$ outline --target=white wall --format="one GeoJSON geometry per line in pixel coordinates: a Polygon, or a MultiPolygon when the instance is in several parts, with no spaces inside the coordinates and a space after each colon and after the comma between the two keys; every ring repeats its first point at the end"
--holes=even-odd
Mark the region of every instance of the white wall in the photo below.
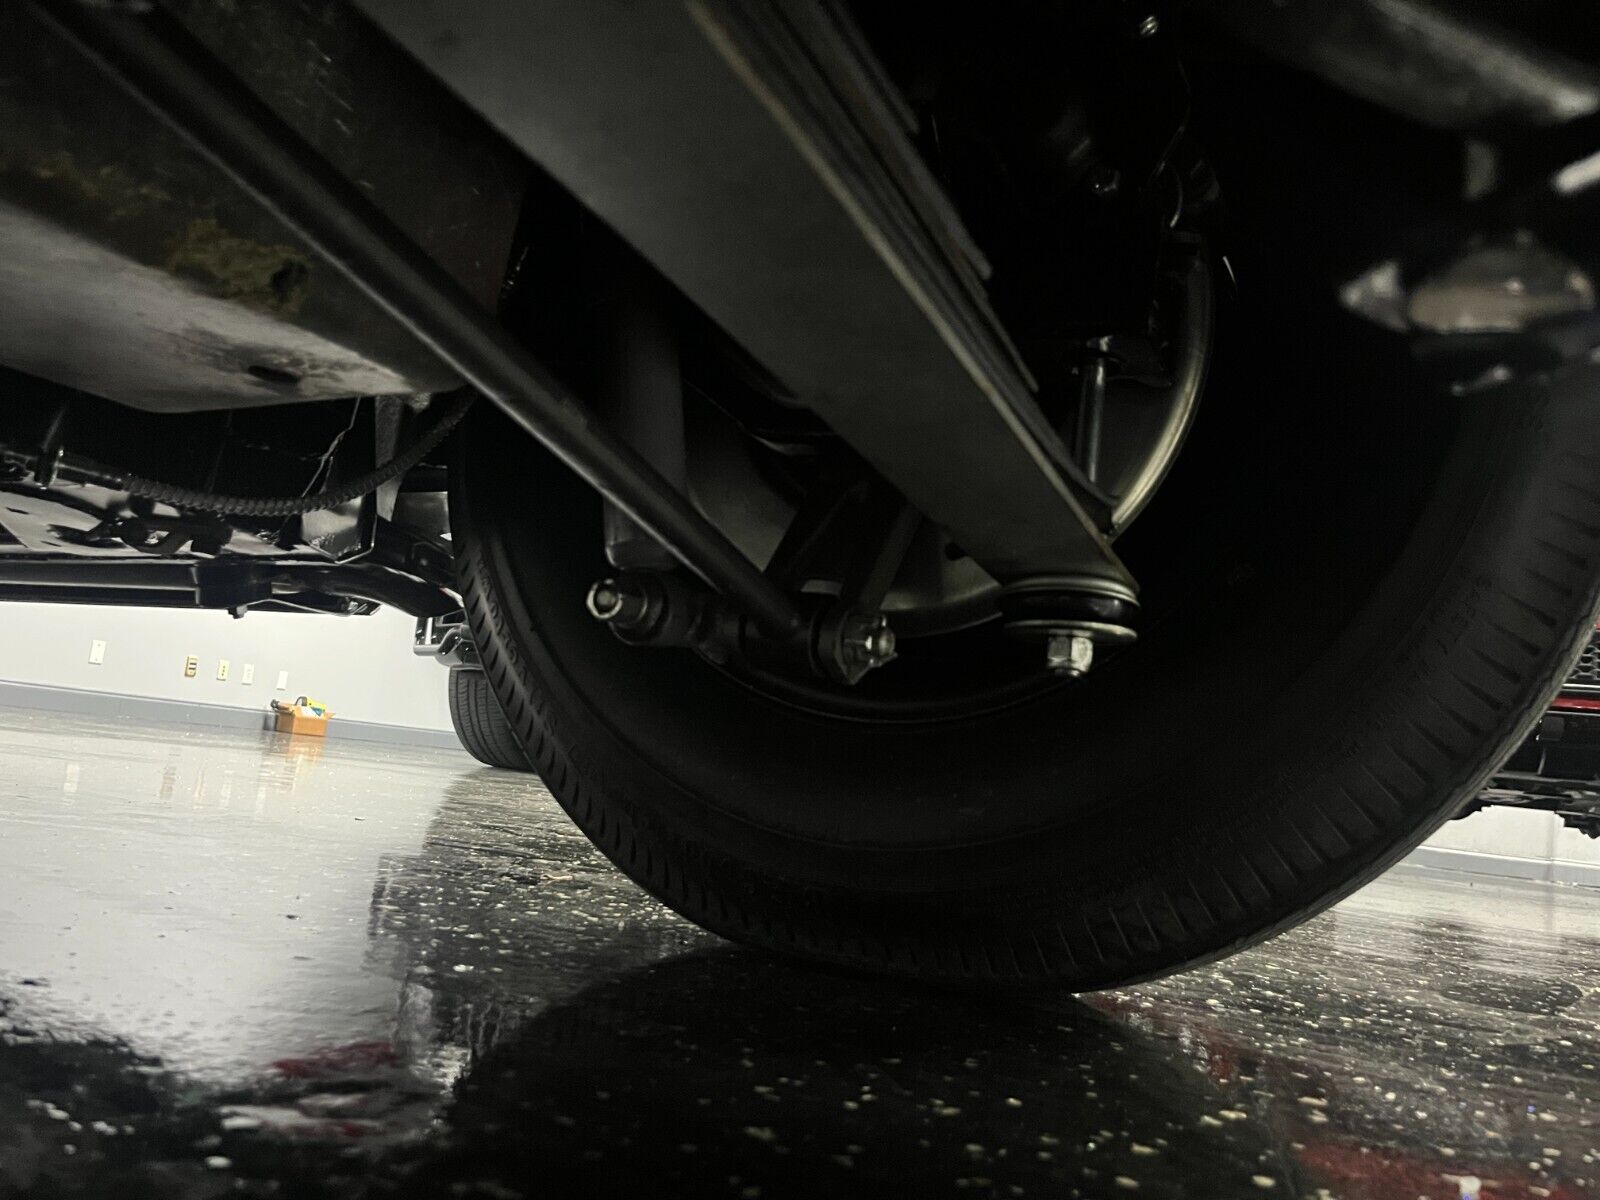
{"type": "MultiPolygon", "coordinates": [[[[62,605],[0,604],[0,680],[265,710],[269,699],[308,694],[323,700],[346,719],[448,731],[445,670],[410,653],[413,619],[387,607],[370,617],[351,618],[302,614],[255,613],[238,620],[219,612],[62,605]],[[89,664],[90,644],[96,637],[108,642],[103,666],[89,664]],[[201,661],[197,678],[183,677],[184,657],[197,654],[201,661]],[[230,659],[230,679],[223,683],[215,678],[219,658],[230,659]],[[287,692],[274,690],[279,670],[290,672],[287,692]],[[255,683],[242,684],[244,664],[255,664],[255,683]]],[[[1600,842],[1565,828],[1550,814],[1495,808],[1447,824],[1428,840],[1429,846],[1537,861],[1600,865],[1600,842]]]]}
{"type": "Polygon", "coordinates": [[[432,729],[450,729],[444,669],[411,653],[414,619],[387,607],[366,618],[284,613],[252,613],[238,620],[223,612],[70,605],[0,604],[0,680],[263,710],[271,698],[317,697],[346,719],[432,729]],[[88,662],[93,639],[107,642],[103,665],[88,662]],[[184,678],[184,659],[190,653],[201,658],[197,677],[184,678]],[[230,660],[229,680],[216,679],[219,658],[230,660]],[[254,664],[254,684],[242,683],[245,664],[254,664]],[[276,691],[278,672],[288,671],[287,691],[276,691]]]}
{"type": "Polygon", "coordinates": [[[1553,814],[1495,806],[1466,818],[1449,822],[1430,837],[1425,845],[1441,848],[1503,857],[1507,856],[1541,862],[1600,865],[1600,839],[1593,839],[1566,827],[1553,814]]]}

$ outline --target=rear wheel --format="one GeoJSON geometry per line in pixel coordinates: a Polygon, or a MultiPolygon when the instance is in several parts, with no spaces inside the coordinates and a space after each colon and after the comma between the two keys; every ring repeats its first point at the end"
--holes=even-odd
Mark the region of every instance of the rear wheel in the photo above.
{"type": "MultiPolygon", "coordinates": [[[[1442,408],[1431,397],[1349,392],[1343,410],[1314,405],[1287,422],[1278,456],[1218,475],[1213,444],[1196,444],[1125,549],[1152,602],[1140,641],[1081,683],[993,688],[1020,665],[1003,635],[974,631],[959,674],[980,704],[927,706],[870,677],[845,708],[772,693],[679,650],[643,651],[621,644],[583,610],[585,586],[604,571],[598,502],[551,460],[528,472],[529,449],[486,420],[464,440],[452,500],[464,601],[486,674],[536,769],[576,822],[625,873],[692,920],[740,941],[895,973],[950,979],[1050,979],[1081,990],[1154,975],[1229,952],[1308,916],[1386,868],[1459,807],[1554,691],[1582,641],[1600,577],[1600,408],[1593,403],[1600,372],[1442,408]],[[1406,445],[1364,437],[1362,421],[1384,410],[1406,445]]],[[[1271,389],[1237,396],[1253,420],[1279,400],[1271,389]]],[[[912,672],[923,670],[914,641],[902,655],[912,672]]],[[[1339,351],[1317,365],[1339,375],[1339,351]]],[[[947,651],[929,669],[953,670],[947,651]]]]}
{"type": "MultiPolygon", "coordinates": [[[[1092,672],[1077,681],[1044,671],[1042,647],[1005,632],[992,583],[957,548],[933,536],[914,543],[883,605],[900,635],[899,657],[851,687],[622,642],[584,608],[594,582],[609,574],[597,497],[485,412],[459,439],[450,496],[460,582],[474,642],[507,718],[552,793],[621,870],[676,910],[717,932],[749,943],[892,973],[948,980],[1048,980],[1078,990],[1141,979],[1226,954],[1303,919],[1388,867],[1459,808],[1553,694],[1580,644],[1600,596],[1600,372],[1593,364],[1489,386],[1438,387],[1440,360],[1421,363],[1406,338],[1347,312],[1335,284],[1373,260],[1378,226],[1392,229],[1459,187],[1459,146],[1391,123],[1375,137],[1362,116],[1302,86],[1203,63],[1192,72],[1192,141],[1178,173],[1157,172],[1141,196],[1158,220],[1147,241],[1120,241],[1105,210],[1116,178],[1088,194],[1040,191],[1040,175],[992,170],[1016,124],[1006,111],[991,129],[962,115],[985,109],[995,72],[975,72],[976,109],[953,102],[937,123],[941,160],[960,206],[996,262],[991,289],[1025,359],[1039,371],[1041,403],[1059,429],[1072,424],[1071,332],[1128,281],[1148,280],[1168,347],[1204,343],[1208,359],[1204,402],[1105,391],[1102,478],[1117,495],[1142,495],[1138,520],[1113,522],[1116,551],[1141,585],[1137,641],[1096,650],[1092,672]],[[1219,267],[1214,324],[1187,342],[1196,309],[1158,284],[1174,249],[1198,246],[1219,267]]],[[[803,469],[831,435],[806,429],[780,395],[759,406],[686,351],[687,486],[703,513],[762,563],[817,476],[803,469]]]]}
{"type": "Polygon", "coordinates": [[[449,671],[448,696],[452,724],[463,748],[480,762],[493,767],[523,771],[531,769],[518,735],[506,718],[483,672],[473,668],[453,668],[449,671]]]}

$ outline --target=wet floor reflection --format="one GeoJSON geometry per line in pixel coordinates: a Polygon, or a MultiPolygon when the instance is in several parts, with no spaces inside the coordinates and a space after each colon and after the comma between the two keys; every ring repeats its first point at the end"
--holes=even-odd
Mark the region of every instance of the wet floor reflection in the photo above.
{"type": "Polygon", "coordinates": [[[1214,968],[1114,994],[999,998],[922,990],[823,972],[727,946],[685,924],[621,880],[525,778],[479,769],[460,756],[331,743],[314,760],[269,735],[173,734],[0,714],[0,754],[13,766],[0,817],[0,1195],[161,1196],[1115,1196],[1578,1197],[1596,1194],[1600,1165],[1600,894],[1393,875],[1306,928],[1214,968]]]}

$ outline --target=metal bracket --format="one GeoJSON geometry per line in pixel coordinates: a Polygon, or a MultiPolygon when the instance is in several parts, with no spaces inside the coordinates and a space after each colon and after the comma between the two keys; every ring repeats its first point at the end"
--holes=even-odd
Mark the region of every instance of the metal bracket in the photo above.
{"type": "Polygon", "coordinates": [[[415,656],[430,658],[447,668],[466,669],[481,669],[481,663],[467,625],[464,611],[457,610],[443,614],[420,617],[417,622],[412,650],[415,656]]]}

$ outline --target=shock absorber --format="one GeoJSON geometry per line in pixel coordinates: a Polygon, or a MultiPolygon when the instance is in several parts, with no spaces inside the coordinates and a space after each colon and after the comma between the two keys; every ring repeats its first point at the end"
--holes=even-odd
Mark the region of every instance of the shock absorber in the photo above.
{"type": "MultiPolygon", "coordinates": [[[[687,491],[683,398],[677,329],[664,283],[630,250],[619,243],[606,243],[595,254],[597,291],[595,315],[600,327],[601,358],[597,381],[597,404],[615,431],[660,473],[664,480],[681,494],[687,491]]],[[[607,560],[617,569],[666,571],[678,566],[675,556],[608,499],[602,511],[607,560]]]]}

